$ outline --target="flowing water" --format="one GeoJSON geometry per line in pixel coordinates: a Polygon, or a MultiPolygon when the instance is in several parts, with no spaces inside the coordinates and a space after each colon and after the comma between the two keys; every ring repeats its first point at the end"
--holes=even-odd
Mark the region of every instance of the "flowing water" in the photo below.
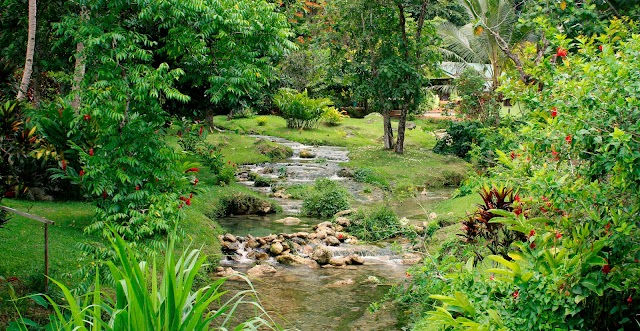
{"type": "MultiPolygon", "coordinates": [[[[265,262],[274,265],[277,272],[252,281],[263,305],[274,319],[284,328],[308,331],[374,330],[400,330],[403,326],[393,308],[379,310],[375,315],[368,312],[370,304],[381,300],[391,285],[401,282],[406,276],[406,271],[409,266],[407,256],[392,250],[389,243],[378,245],[352,245],[342,244],[336,247],[328,247],[336,257],[356,254],[364,258],[365,264],[358,266],[311,268],[306,266],[292,267],[279,264],[272,259],[265,262]]],[[[337,176],[341,169],[340,163],[349,161],[346,148],[323,146],[309,146],[279,138],[264,136],[254,136],[258,139],[266,139],[292,148],[294,153],[291,158],[279,162],[242,166],[239,182],[266,195],[271,194],[271,188],[255,188],[247,173],[254,172],[284,185],[311,183],[320,177],[341,181],[356,198],[355,207],[367,206],[382,200],[382,194],[362,195],[364,186],[348,178],[337,176]],[[313,154],[314,158],[300,158],[301,151],[313,154]]],[[[283,233],[312,232],[313,226],[323,221],[317,219],[300,217],[302,223],[290,226],[275,222],[284,215],[251,216],[226,217],[218,220],[225,230],[237,236],[253,235],[257,237],[283,233]]],[[[414,222],[427,220],[428,216],[426,212],[433,204],[449,197],[452,191],[447,189],[430,192],[423,192],[416,197],[391,204],[400,217],[406,217],[414,222]]],[[[276,201],[283,207],[285,215],[295,215],[299,213],[302,201],[275,197],[276,201]]],[[[248,259],[222,260],[221,264],[244,273],[255,263],[248,259]]],[[[247,286],[242,282],[229,282],[236,291],[247,286]]]]}

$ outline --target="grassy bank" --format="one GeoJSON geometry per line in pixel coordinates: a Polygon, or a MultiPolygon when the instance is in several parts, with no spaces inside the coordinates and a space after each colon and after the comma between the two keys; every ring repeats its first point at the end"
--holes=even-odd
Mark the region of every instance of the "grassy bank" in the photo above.
{"type": "MultiPolygon", "coordinates": [[[[372,169],[378,176],[388,179],[392,185],[409,183],[419,186],[439,187],[458,180],[469,170],[466,163],[458,157],[438,155],[431,151],[436,141],[432,130],[442,128],[445,124],[422,119],[414,121],[416,129],[406,131],[405,142],[405,154],[399,155],[382,148],[382,117],[374,116],[363,119],[347,118],[340,126],[327,126],[321,123],[316,129],[306,130],[295,130],[287,128],[285,120],[276,116],[260,116],[266,120],[264,125],[258,125],[256,118],[248,118],[228,120],[226,116],[218,116],[213,119],[216,126],[228,130],[224,133],[210,135],[210,139],[234,140],[245,136],[241,134],[256,134],[276,136],[311,145],[329,145],[346,147],[350,152],[350,162],[343,164],[347,167],[356,170],[362,168],[372,169]]],[[[234,152],[243,155],[243,148],[234,147],[236,150],[228,150],[230,157],[235,157],[234,152]]]]}

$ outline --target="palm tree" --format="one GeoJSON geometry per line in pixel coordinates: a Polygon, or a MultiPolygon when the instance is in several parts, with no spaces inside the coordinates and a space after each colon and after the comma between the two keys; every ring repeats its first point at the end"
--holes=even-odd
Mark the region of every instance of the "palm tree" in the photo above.
{"type": "Polygon", "coordinates": [[[35,49],[36,27],[36,0],[29,0],[28,7],[28,36],[26,56],[25,65],[21,82],[17,96],[17,100],[24,100],[26,92],[28,89],[33,68],[33,61],[35,49]]]}
{"type": "Polygon", "coordinates": [[[471,63],[490,64],[491,68],[491,80],[493,89],[498,88],[498,80],[508,62],[510,52],[509,47],[521,40],[523,35],[514,29],[517,18],[512,1],[506,0],[458,0],[465,9],[470,20],[465,26],[458,27],[448,21],[439,25],[438,34],[443,41],[441,51],[445,59],[465,64],[471,63]]]}

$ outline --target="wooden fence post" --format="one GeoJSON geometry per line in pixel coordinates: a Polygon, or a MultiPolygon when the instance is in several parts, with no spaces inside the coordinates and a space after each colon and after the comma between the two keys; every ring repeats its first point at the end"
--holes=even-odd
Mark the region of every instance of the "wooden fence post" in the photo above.
{"type": "Polygon", "coordinates": [[[48,292],[49,276],[49,243],[48,225],[54,225],[55,222],[42,217],[19,211],[15,209],[8,207],[4,206],[0,206],[0,209],[34,220],[35,220],[44,224],[44,256],[45,268],[44,272],[45,276],[44,283],[44,292],[48,292]]]}

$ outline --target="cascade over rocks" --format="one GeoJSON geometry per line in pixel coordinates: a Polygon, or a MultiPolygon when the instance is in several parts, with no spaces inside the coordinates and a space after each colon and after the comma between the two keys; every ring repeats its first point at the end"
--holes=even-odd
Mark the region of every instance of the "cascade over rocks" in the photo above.
{"type": "MultiPolygon", "coordinates": [[[[257,261],[264,261],[273,257],[278,263],[293,266],[307,266],[315,269],[321,266],[330,265],[339,267],[349,265],[364,265],[364,259],[355,253],[347,256],[334,257],[330,247],[335,247],[345,243],[356,243],[358,239],[342,232],[343,227],[329,222],[322,222],[314,227],[314,233],[298,232],[289,234],[283,233],[277,235],[273,234],[262,237],[255,237],[251,235],[244,237],[239,237],[229,234],[219,236],[221,243],[222,250],[229,260],[239,261],[245,258],[257,261]]],[[[221,269],[216,273],[226,275],[232,271],[221,269]]],[[[289,221],[296,218],[291,217],[282,220],[282,222],[289,221]]],[[[257,268],[255,274],[259,273],[257,268]]]]}

